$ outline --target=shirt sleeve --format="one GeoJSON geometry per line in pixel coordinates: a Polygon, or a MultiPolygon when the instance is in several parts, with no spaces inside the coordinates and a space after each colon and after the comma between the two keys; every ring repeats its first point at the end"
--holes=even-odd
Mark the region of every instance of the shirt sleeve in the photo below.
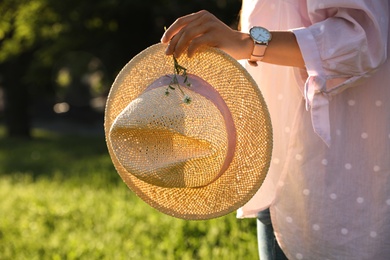
{"type": "Polygon", "coordinates": [[[329,0],[325,1],[307,0],[307,9],[311,25],[304,28],[293,29],[302,53],[308,75],[303,91],[306,99],[306,108],[311,110],[314,131],[330,146],[329,105],[330,97],[339,93],[347,88],[357,85],[367,77],[373,74],[378,67],[383,64],[387,57],[388,23],[388,0],[329,0]]]}

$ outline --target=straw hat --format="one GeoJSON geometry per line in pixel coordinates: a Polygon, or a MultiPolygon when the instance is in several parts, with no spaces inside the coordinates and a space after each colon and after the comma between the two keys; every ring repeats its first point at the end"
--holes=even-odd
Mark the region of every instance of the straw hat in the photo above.
{"type": "Polygon", "coordinates": [[[115,80],[108,96],[105,114],[105,132],[108,149],[116,170],[130,189],[151,206],[166,214],[179,218],[192,220],[209,219],[225,215],[237,209],[247,202],[261,186],[268,170],[272,148],[272,132],[268,110],[261,94],[255,82],[245,69],[235,60],[220,50],[213,48],[204,48],[189,59],[185,54],[176,61],[187,70],[188,74],[183,76],[177,75],[175,81],[173,57],[164,55],[165,45],[156,44],[141,52],[124,67],[115,80]]]}

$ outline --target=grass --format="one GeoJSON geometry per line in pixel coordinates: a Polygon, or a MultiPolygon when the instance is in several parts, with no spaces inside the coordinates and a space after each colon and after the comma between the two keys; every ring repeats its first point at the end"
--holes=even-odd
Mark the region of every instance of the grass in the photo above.
{"type": "Polygon", "coordinates": [[[49,132],[34,130],[34,140],[8,139],[4,137],[4,129],[0,128],[0,259],[165,259],[257,259],[256,229],[254,220],[237,220],[234,212],[221,218],[205,221],[186,221],[170,217],[155,210],[134,195],[122,182],[113,167],[107,151],[103,137],[64,136],[49,132]]]}

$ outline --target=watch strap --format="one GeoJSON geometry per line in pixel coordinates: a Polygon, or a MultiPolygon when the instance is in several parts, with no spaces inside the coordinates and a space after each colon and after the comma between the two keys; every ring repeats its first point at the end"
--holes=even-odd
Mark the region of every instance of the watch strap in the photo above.
{"type": "Polygon", "coordinates": [[[252,65],[257,66],[257,61],[261,61],[263,58],[264,57],[267,46],[267,44],[260,44],[256,42],[254,42],[254,46],[250,59],[247,61],[252,65]]]}

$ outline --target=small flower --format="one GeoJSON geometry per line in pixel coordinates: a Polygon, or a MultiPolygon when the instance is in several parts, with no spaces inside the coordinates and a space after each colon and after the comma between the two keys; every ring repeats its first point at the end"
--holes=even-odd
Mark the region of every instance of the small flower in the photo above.
{"type": "Polygon", "coordinates": [[[190,96],[186,95],[185,94],[183,101],[184,103],[189,104],[190,104],[192,100],[190,96]]]}

